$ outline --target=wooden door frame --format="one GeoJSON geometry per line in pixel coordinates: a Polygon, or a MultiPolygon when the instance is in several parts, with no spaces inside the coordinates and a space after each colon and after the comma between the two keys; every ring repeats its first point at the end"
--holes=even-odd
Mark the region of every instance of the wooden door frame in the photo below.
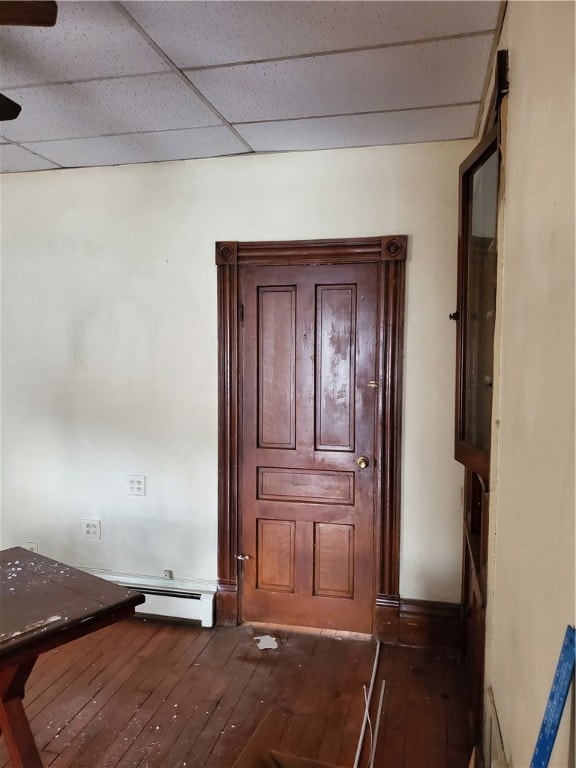
{"type": "Polygon", "coordinates": [[[376,424],[376,447],[374,617],[375,633],[385,638],[397,617],[399,601],[400,531],[400,480],[405,273],[408,239],[405,234],[381,237],[349,239],[264,242],[216,242],[218,304],[218,587],[216,603],[216,620],[219,625],[236,625],[239,620],[238,562],[239,414],[239,348],[240,338],[239,269],[244,266],[261,266],[328,265],[336,263],[378,263],[378,375],[381,383],[376,424]]]}

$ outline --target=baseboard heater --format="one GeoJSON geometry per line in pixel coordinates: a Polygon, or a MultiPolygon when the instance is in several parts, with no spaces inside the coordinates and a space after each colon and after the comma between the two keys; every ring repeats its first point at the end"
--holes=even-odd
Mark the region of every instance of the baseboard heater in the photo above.
{"type": "Polygon", "coordinates": [[[159,579],[152,577],[143,577],[84,568],[88,572],[112,582],[138,591],[145,595],[145,603],[136,607],[136,614],[200,621],[203,627],[212,627],[214,623],[214,605],[216,586],[213,582],[204,581],[172,580],[159,579]]]}

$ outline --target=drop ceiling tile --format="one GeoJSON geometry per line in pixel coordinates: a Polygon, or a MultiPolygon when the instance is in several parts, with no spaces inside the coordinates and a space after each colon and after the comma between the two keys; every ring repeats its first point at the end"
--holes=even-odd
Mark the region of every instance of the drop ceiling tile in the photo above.
{"type": "Polygon", "coordinates": [[[13,144],[0,144],[0,172],[4,173],[54,169],[59,166],[48,160],[35,154],[27,149],[13,144]]]}
{"type": "Polygon", "coordinates": [[[237,129],[257,152],[267,152],[367,146],[425,142],[473,137],[479,105],[462,106],[364,115],[355,115],[239,125],[237,129]]]}
{"type": "Polygon", "coordinates": [[[166,71],[170,67],[125,18],[121,11],[111,2],[59,2],[57,22],[53,28],[17,27],[5,27],[0,30],[0,83],[3,88],[25,85],[50,83],[130,74],[166,71]]]}
{"type": "Polygon", "coordinates": [[[298,55],[316,52],[371,46],[495,29],[500,2],[346,2],[129,2],[124,4],[128,11],[179,67],[194,67],[298,55]]]}
{"type": "Polygon", "coordinates": [[[46,142],[36,142],[27,146],[65,167],[113,165],[187,159],[239,154],[248,151],[246,146],[227,127],[214,127],[155,132],[46,142]]]}
{"type": "Polygon", "coordinates": [[[492,43],[491,35],[375,50],[185,72],[188,77],[230,123],[401,109],[471,102],[480,100],[492,43]]]}
{"type": "Polygon", "coordinates": [[[22,105],[22,111],[17,120],[3,123],[2,130],[8,138],[22,143],[32,141],[66,138],[92,137],[97,135],[188,128],[221,124],[219,120],[178,74],[167,73],[99,81],[44,86],[11,90],[9,96],[22,105]]]}

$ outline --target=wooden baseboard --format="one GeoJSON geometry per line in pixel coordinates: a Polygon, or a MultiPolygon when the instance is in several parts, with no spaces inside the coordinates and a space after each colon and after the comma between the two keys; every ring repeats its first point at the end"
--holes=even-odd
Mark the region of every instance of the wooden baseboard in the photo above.
{"type": "Polygon", "coordinates": [[[427,648],[442,648],[460,652],[463,647],[464,625],[464,608],[459,604],[407,599],[395,596],[377,595],[375,611],[375,637],[385,643],[427,648]]]}
{"type": "Polygon", "coordinates": [[[239,621],[238,598],[238,583],[221,580],[219,581],[216,596],[216,624],[219,626],[237,626],[239,621]]]}
{"type": "Polygon", "coordinates": [[[376,638],[384,643],[391,644],[398,644],[399,630],[399,598],[383,595],[378,595],[376,601],[374,616],[374,634],[376,638]]]}
{"type": "MultiPolygon", "coordinates": [[[[461,652],[464,646],[464,607],[459,604],[407,599],[396,596],[377,595],[374,618],[374,637],[387,644],[426,648],[441,648],[461,652]]],[[[236,582],[220,580],[216,596],[216,625],[221,626],[236,626],[239,621],[239,603],[238,586],[236,582]]]]}

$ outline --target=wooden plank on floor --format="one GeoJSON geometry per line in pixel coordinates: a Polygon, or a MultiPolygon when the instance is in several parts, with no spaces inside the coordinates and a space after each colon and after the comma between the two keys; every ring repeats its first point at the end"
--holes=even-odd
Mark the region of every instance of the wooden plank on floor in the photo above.
{"type": "Polygon", "coordinates": [[[345,727],[348,720],[348,716],[352,694],[350,690],[343,693],[339,692],[335,693],[332,700],[320,746],[318,753],[318,759],[328,763],[336,763],[339,758],[345,727]]]}
{"type": "MultiPolygon", "coordinates": [[[[53,699],[49,697],[51,688],[46,691],[44,708],[31,720],[37,743],[43,747],[52,751],[59,751],[58,746],[66,739],[70,740],[78,730],[73,721],[85,708],[93,709],[103,697],[102,692],[109,680],[118,687],[122,680],[121,673],[126,674],[128,668],[123,660],[123,654],[134,654],[146,643],[146,635],[134,627],[134,631],[126,634],[112,643],[103,643],[95,659],[90,653],[84,660],[85,668],[75,665],[52,690],[54,694],[53,699]],[[53,743],[57,736],[60,740],[57,744],[53,743]],[[59,716],[53,715],[56,710],[59,716]]],[[[86,712],[82,719],[86,719],[86,712]]]]}
{"type": "MultiPolygon", "coordinates": [[[[79,768],[83,765],[92,768],[100,758],[100,754],[150,695],[146,690],[138,690],[138,683],[151,664],[155,667],[160,664],[168,650],[174,630],[169,624],[166,628],[151,627],[151,635],[141,651],[131,658],[120,673],[120,680],[111,680],[104,696],[106,703],[105,708],[97,695],[79,712],[79,722],[75,726],[76,736],[71,739],[65,739],[68,743],[55,762],[55,768],[79,768]],[[82,729],[77,731],[80,723],[82,729]]],[[[49,748],[56,748],[52,742],[49,748]]]]}
{"type": "MultiPolygon", "coordinates": [[[[185,653],[193,644],[198,635],[184,627],[179,627],[179,633],[173,632],[165,637],[163,643],[156,650],[151,658],[152,662],[143,664],[131,675],[130,682],[134,702],[138,700],[136,711],[132,711],[124,704],[122,695],[115,695],[108,705],[114,709],[114,718],[108,721],[78,759],[78,768],[85,766],[89,768],[97,762],[104,768],[117,765],[129,746],[142,730],[147,727],[165,698],[178,684],[190,661],[185,653]]],[[[157,738],[157,726],[151,726],[149,730],[149,740],[157,738]]]]}
{"type": "MultiPolygon", "coordinates": [[[[237,696],[228,696],[234,689],[232,684],[216,709],[213,721],[207,724],[194,749],[189,755],[193,765],[204,766],[211,757],[212,763],[225,759],[229,751],[227,741],[239,746],[246,743],[258,724],[264,717],[269,708],[267,688],[272,672],[271,668],[264,663],[264,657],[261,655],[243,689],[237,696]]],[[[267,653],[259,650],[260,654],[267,653]]]]}
{"type": "Polygon", "coordinates": [[[280,740],[280,749],[286,752],[298,754],[303,734],[307,721],[308,715],[291,713],[290,718],[280,740]]]}
{"type": "MultiPolygon", "coordinates": [[[[265,625],[207,629],[178,623],[129,619],[124,627],[112,626],[43,656],[30,677],[28,689],[32,696],[24,701],[46,768],[230,768],[270,708],[285,710],[285,727],[273,736],[272,748],[307,759],[347,766],[353,765],[364,709],[362,685],[369,685],[376,644],[364,635],[265,625]],[[270,634],[279,638],[280,648],[261,652],[255,645],[253,634],[270,634]]],[[[465,670],[459,660],[415,649],[382,646],[371,712],[374,722],[381,678],[387,682],[375,765],[379,768],[467,768],[472,747],[465,712],[465,670]]],[[[0,768],[9,765],[5,746],[0,738],[0,768]]],[[[366,768],[368,749],[364,751],[360,768],[366,768]]]]}
{"type": "MultiPolygon", "coordinates": [[[[232,768],[261,768],[264,762],[263,755],[270,752],[270,745],[278,744],[286,727],[290,714],[286,712],[273,707],[268,712],[252,736],[249,741],[235,761],[232,768]]],[[[268,761],[273,764],[273,760],[268,761]]]]}
{"type": "MultiPolygon", "coordinates": [[[[223,669],[227,668],[232,669],[230,659],[238,642],[238,637],[230,636],[224,653],[222,644],[219,644],[216,656],[210,657],[207,650],[214,641],[215,636],[205,643],[200,653],[188,657],[189,665],[182,676],[178,685],[165,697],[150,719],[145,729],[141,729],[139,734],[127,751],[123,761],[130,765],[139,765],[145,761],[160,761],[181,733],[186,727],[187,719],[192,716],[199,707],[211,700],[216,703],[225,692],[230,682],[231,674],[223,675],[223,669]]],[[[210,712],[215,711],[210,706],[210,712]]]]}
{"type": "Polygon", "coordinates": [[[111,649],[124,647],[126,642],[140,631],[128,622],[121,622],[109,628],[108,632],[101,630],[95,634],[94,642],[86,642],[91,636],[70,643],[70,648],[66,647],[66,653],[63,653],[64,647],[59,648],[60,653],[50,652],[50,664],[41,666],[37,673],[35,669],[26,693],[26,704],[29,721],[45,710],[48,703],[53,703],[58,695],[65,690],[69,693],[69,687],[72,681],[80,680],[80,688],[89,682],[91,668],[111,649]]]}

